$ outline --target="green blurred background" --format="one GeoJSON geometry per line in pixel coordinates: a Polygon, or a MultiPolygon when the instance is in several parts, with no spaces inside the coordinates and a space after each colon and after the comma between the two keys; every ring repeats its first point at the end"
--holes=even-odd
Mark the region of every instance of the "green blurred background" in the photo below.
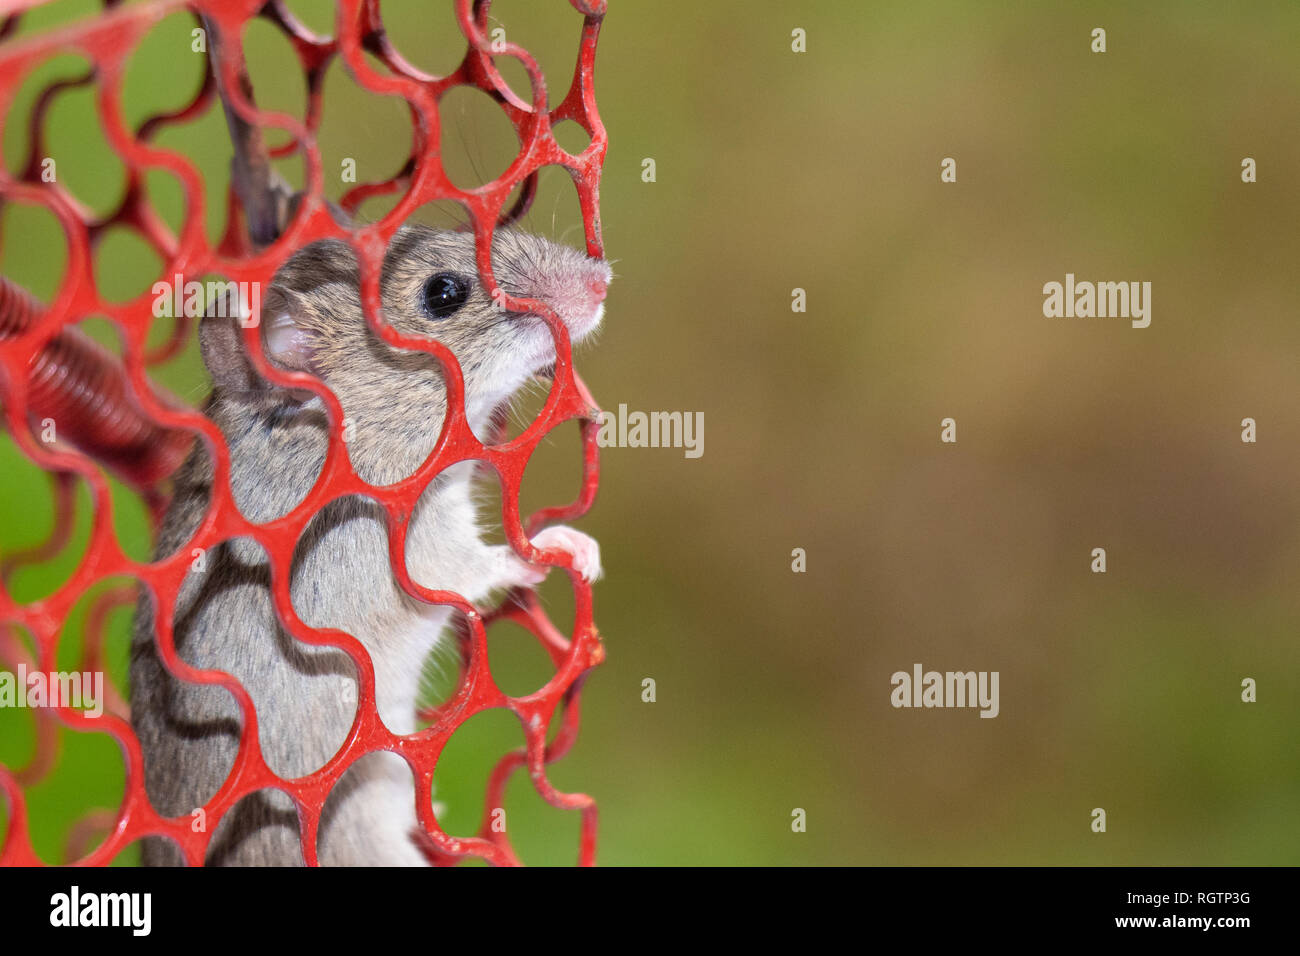
{"type": "MultiPolygon", "coordinates": [[[[606,864],[1293,864],[1299,861],[1300,382],[1297,378],[1300,190],[1300,7],[1293,3],[953,3],[612,2],[598,48],[597,94],[611,141],[601,190],[607,252],[616,262],[604,333],[577,365],[603,407],[705,413],[704,456],[691,461],[677,449],[604,449],[598,504],[579,525],[601,539],[607,575],[595,594],[609,659],[587,681],[580,743],[550,774],[558,788],[591,792],[601,804],[599,860],[606,864]],[[890,707],[890,674],[919,662],[930,669],[1000,671],[1001,716],[890,707]],[[1044,319],[1041,286],[1069,272],[1081,279],[1152,281],[1153,323],[1141,331],[1118,319],[1044,319]],[[1107,548],[1109,572],[1089,573],[1092,548],[1107,548]],[[1259,443],[1240,442],[1240,420],[1257,419],[1259,443]],[[940,444],[940,421],[957,419],[958,443],[940,444]],[[940,183],[942,158],[957,159],[958,183],[940,183]],[[1108,833],[1090,832],[1092,808],[1107,809],[1108,833]],[[1240,702],[1242,678],[1258,681],[1258,703],[1240,702]],[[1107,29],[1108,52],[1090,52],[1092,28],[1107,29]],[[791,549],[807,549],[807,573],[791,573],[791,549]],[[1258,183],[1240,181],[1245,156],[1258,161],[1258,183]],[[792,29],[807,30],[807,53],[791,52],[792,29]],[[807,290],[807,313],[791,312],[793,288],[807,290]],[[807,810],[807,833],[791,832],[793,809],[807,810]],[[656,160],[657,182],[642,182],[644,158],[656,160]],[[656,680],[657,701],[642,702],[643,679],[656,680]]],[[[356,158],[360,181],[392,176],[411,145],[407,108],[359,90],[336,62],[327,77],[321,145],[329,194],[338,197],[341,158],[356,158]]],[[[33,839],[45,859],[58,860],[74,818],[120,800],[124,775],[115,743],[101,735],[66,734],[58,768],[29,794],[33,839]]],[[[96,212],[120,201],[124,172],[99,129],[90,90],[58,99],[47,128],[61,183],[96,212]]],[[[202,74],[185,14],[162,21],[132,58],[124,94],[128,122],[188,101],[202,74]]],[[[449,831],[475,828],[488,767],[521,738],[513,716],[499,711],[474,718],[452,741],[435,780],[449,831]]],[[[508,122],[484,95],[459,90],[444,103],[444,160],[458,185],[476,185],[502,172],[516,148],[508,122]]],[[[564,0],[497,0],[492,17],[542,63],[554,98],[568,88],[581,20],[564,0]]],[[[65,267],[61,233],[43,210],[5,207],[2,271],[48,301],[65,267]]],[[[49,480],[3,439],[0,549],[7,554],[45,540],[54,522],[49,480]]],[[[568,863],[576,857],[578,818],[550,808],[517,776],[507,798],[511,836],[526,863],[568,863]]],[[[464,52],[447,3],[383,3],[390,39],[417,66],[445,73],[464,52]]],[[[230,148],[218,110],[159,139],[197,164],[207,183],[208,235],[220,234],[230,148]]],[[[304,84],[276,30],[255,22],[245,39],[259,105],[302,114],[304,84]]],[[[109,300],[138,296],[160,277],[161,263],[137,238],[119,232],[100,246],[95,275],[109,300]]],[[[568,425],[532,464],[525,509],[572,499],[578,483],[577,431],[568,425]]],[[[493,666],[508,693],[535,690],[549,672],[541,652],[506,627],[492,635],[493,666]]],[[[575,191],[562,170],[547,170],[529,228],[581,244],[575,191]]],[[[14,597],[34,601],[66,582],[88,538],[88,497],[82,492],[72,548],[13,580],[14,597]]],[[[22,117],[44,83],[85,66],[67,55],[30,75],[4,122],[4,158],[12,173],[26,154],[22,117]]],[[[0,762],[21,765],[33,748],[30,714],[0,710],[0,762]]],[[[113,521],[129,555],[149,553],[141,504],[117,488],[113,521]]],[[[157,373],[160,384],[197,403],[208,381],[193,349],[157,373]]],[[[20,37],[93,12],[94,2],[59,2],[30,14],[20,37]]],[[[175,227],[184,215],[178,184],[157,172],[148,180],[155,207],[175,227]]],[[[128,611],[115,615],[110,676],[123,681],[128,611]]],[[[542,591],[557,622],[572,620],[566,582],[553,579],[542,591]]],[[[329,3],[289,2],[310,25],[329,30],[329,3]]],[[[80,617],[66,629],[66,667],[75,666],[80,617]]],[[[112,327],[91,318],[87,330],[116,348],[112,327]]]]}

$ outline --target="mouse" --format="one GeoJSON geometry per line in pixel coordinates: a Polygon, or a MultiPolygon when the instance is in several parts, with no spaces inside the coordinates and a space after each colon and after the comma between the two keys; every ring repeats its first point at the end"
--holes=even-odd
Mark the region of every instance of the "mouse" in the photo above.
{"type": "MultiPolygon", "coordinates": [[[[347,454],[357,475],[374,486],[390,484],[414,474],[436,444],[448,403],[441,365],[431,354],[394,347],[377,336],[362,313],[356,255],[346,241],[326,238],[306,245],[285,261],[261,296],[261,340],[267,362],[284,370],[311,373],[333,392],[344,410],[347,454]]],[[[255,705],[262,755],[273,772],[290,780],[314,772],[336,755],[353,723],[358,699],[356,666],[343,650],[300,642],[282,627],[272,606],[268,557],[257,542],[242,537],[213,546],[190,569],[176,597],[174,634],[177,654],[192,667],[224,671],[240,680],[255,705]]],[[[356,495],[333,500],[313,517],[296,545],[289,571],[293,609],[309,627],[344,630],[361,642],[374,664],[377,715],[397,736],[415,733],[422,671],[431,654],[452,642],[452,609],[415,600],[393,578],[384,510],[371,499],[356,495]]],[[[466,418],[477,436],[486,436],[522,388],[555,365],[555,344],[550,328],[539,315],[507,311],[492,301],[478,275],[473,234],[407,224],[394,233],[382,262],[380,293],[384,320],[402,334],[434,338],[453,352],[463,373],[466,418]]],[[[309,390],[282,387],[260,376],[246,355],[237,301],[208,311],[199,324],[200,352],[214,384],[202,411],[222,431],[230,453],[230,490],[241,513],[252,523],[270,522],[290,512],[310,491],[323,467],[331,427],[322,399],[309,390]]],[[[131,722],[143,750],[146,796],[164,817],[193,817],[217,793],[235,764],[243,720],[234,696],[221,687],[182,682],[167,671],[156,649],[152,598],[142,594],[133,621],[130,670],[131,722]]],[[[509,545],[485,542],[473,460],[454,463],[433,477],[408,519],[405,561],[415,583],[455,592],[475,606],[511,589],[535,587],[549,568],[523,560],[509,545]]],[[[423,866],[430,862],[417,840],[416,796],[411,770],[399,755],[379,750],[356,760],[336,783],[322,810],[316,848],[320,865],[423,866]]],[[[599,328],[612,272],[607,262],[515,227],[497,228],[492,239],[493,270],[500,289],[514,296],[541,299],[558,314],[575,346],[599,328]]],[[[203,863],[215,866],[303,866],[297,808],[281,790],[267,789],[243,797],[216,825],[203,863]]],[[[214,480],[213,461],[200,440],[174,478],[174,495],[159,528],[154,561],[185,547],[207,512],[214,480]]],[[[602,574],[599,543],[573,527],[556,524],[533,535],[533,546],[568,553],[575,571],[590,582],[602,574]]],[[[184,865],[185,858],[173,840],[154,835],[143,840],[142,863],[151,866],[184,865]]]]}

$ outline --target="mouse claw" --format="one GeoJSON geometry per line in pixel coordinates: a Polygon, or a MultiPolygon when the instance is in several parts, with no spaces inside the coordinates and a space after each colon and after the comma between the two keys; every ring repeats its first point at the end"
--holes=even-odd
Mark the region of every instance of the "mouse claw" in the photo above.
{"type": "Polygon", "coordinates": [[[568,526],[558,525],[541,530],[532,540],[532,544],[539,549],[554,549],[571,554],[573,567],[585,581],[591,582],[600,577],[602,570],[599,544],[593,537],[568,526]]]}

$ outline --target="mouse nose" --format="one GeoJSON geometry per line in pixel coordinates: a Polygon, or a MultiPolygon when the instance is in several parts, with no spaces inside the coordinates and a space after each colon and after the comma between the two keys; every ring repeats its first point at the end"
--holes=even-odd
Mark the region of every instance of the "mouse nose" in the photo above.
{"type": "Polygon", "coordinates": [[[578,342],[601,322],[608,288],[613,276],[609,263],[603,259],[586,256],[572,249],[545,244],[540,250],[527,255],[522,253],[506,262],[511,271],[502,273],[512,287],[511,294],[537,298],[547,303],[568,327],[572,341],[578,342]]]}
{"type": "Polygon", "coordinates": [[[561,291],[551,299],[569,328],[575,341],[580,339],[599,323],[603,312],[603,305],[612,275],[608,263],[601,259],[586,258],[571,277],[567,294],[561,291]]]}
{"type": "Polygon", "coordinates": [[[571,291],[567,297],[560,295],[561,299],[567,298],[571,311],[581,314],[593,314],[599,309],[606,298],[609,283],[612,277],[608,263],[602,259],[587,258],[572,279],[571,291]]]}

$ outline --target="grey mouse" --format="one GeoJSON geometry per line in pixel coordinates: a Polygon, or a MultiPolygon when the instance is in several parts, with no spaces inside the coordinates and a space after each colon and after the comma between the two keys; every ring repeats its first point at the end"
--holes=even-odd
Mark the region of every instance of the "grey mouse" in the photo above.
{"type": "MultiPolygon", "coordinates": [[[[325,239],[302,248],[283,265],[263,297],[262,342],[268,361],[286,370],[310,370],[335,393],[348,420],[348,454],[358,475],[374,485],[388,484],[411,475],[435,447],[447,403],[441,367],[432,355],[391,347],[376,335],[362,315],[356,258],[346,242],[325,239]]],[[[267,554],[252,540],[238,538],[212,548],[182,584],[175,610],[175,644],[180,658],[194,667],[222,670],[238,678],[255,703],[262,754],[272,771],[289,780],[322,768],[344,742],[356,713],[356,669],[345,652],[298,641],[281,627],[271,603],[267,554]]],[[[416,697],[425,660],[447,633],[451,609],[411,599],[393,579],[383,510],[369,499],[349,495],[326,506],[309,523],[293,555],[290,590],[295,611],[310,627],[342,629],[363,643],[374,665],[378,714],[395,735],[416,732],[416,697]]],[[[479,437],[522,386],[556,359],[552,335],[543,318],[496,308],[478,278],[473,235],[406,225],[391,240],[380,277],[384,319],[404,335],[434,337],[454,353],[464,373],[466,417],[479,437]]],[[[260,377],[247,359],[236,319],[217,318],[211,308],[200,324],[201,353],[215,383],[203,412],[222,430],[230,449],[232,497],[249,521],[268,522],[290,512],[311,491],[325,459],[330,424],[319,396],[277,386],[260,377]]],[[[242,723],[239,706],[225,689],[179,681],[164,668],[155,646],[152,602],[146,594],[135,615],[130,674],[132,724],[143,748],[147,795],[164,817],[189,816],[215,796],[235,763],[242,723]]],[[[406,558],[411,579],[427,588],[452,590],[475,605],[503,589],[538,584],[547,570],[482,539],[473,492],[473,461],[445,468],[429,485],[409,519],[406,558]]],[[[377,751],[356,761],[335,786],[322,814],[316,848],[322,865],[426,865],[427,859],[411,836],[418,829],[412,771],[397,754],[377,751]]],[[[599,325],[611,272],[607,263],[523,231],[499,228],[493,242],[494,273],[506,293],[542,299],[561,317],[575,346],[599,325]]],[[[245,797],[221,821],[207,850],[207,865],[302,865],[297,810],[283,791],[265,790],[245,797]]],[[[188,542],[206,513],[213,479],[213,465],[201,441],[176,476],[175,495],[160,530],[154,559],[171,554],[188,542]]],[[[597,541],[567,526],[552,526],[532,537],[533,546],[572,554],[574,568],[588,581],[601,574],[597,541]]],[[[182,865],[180,849],[167,838],[149,837],[142,848],[145,865],[182,865]]]]}

